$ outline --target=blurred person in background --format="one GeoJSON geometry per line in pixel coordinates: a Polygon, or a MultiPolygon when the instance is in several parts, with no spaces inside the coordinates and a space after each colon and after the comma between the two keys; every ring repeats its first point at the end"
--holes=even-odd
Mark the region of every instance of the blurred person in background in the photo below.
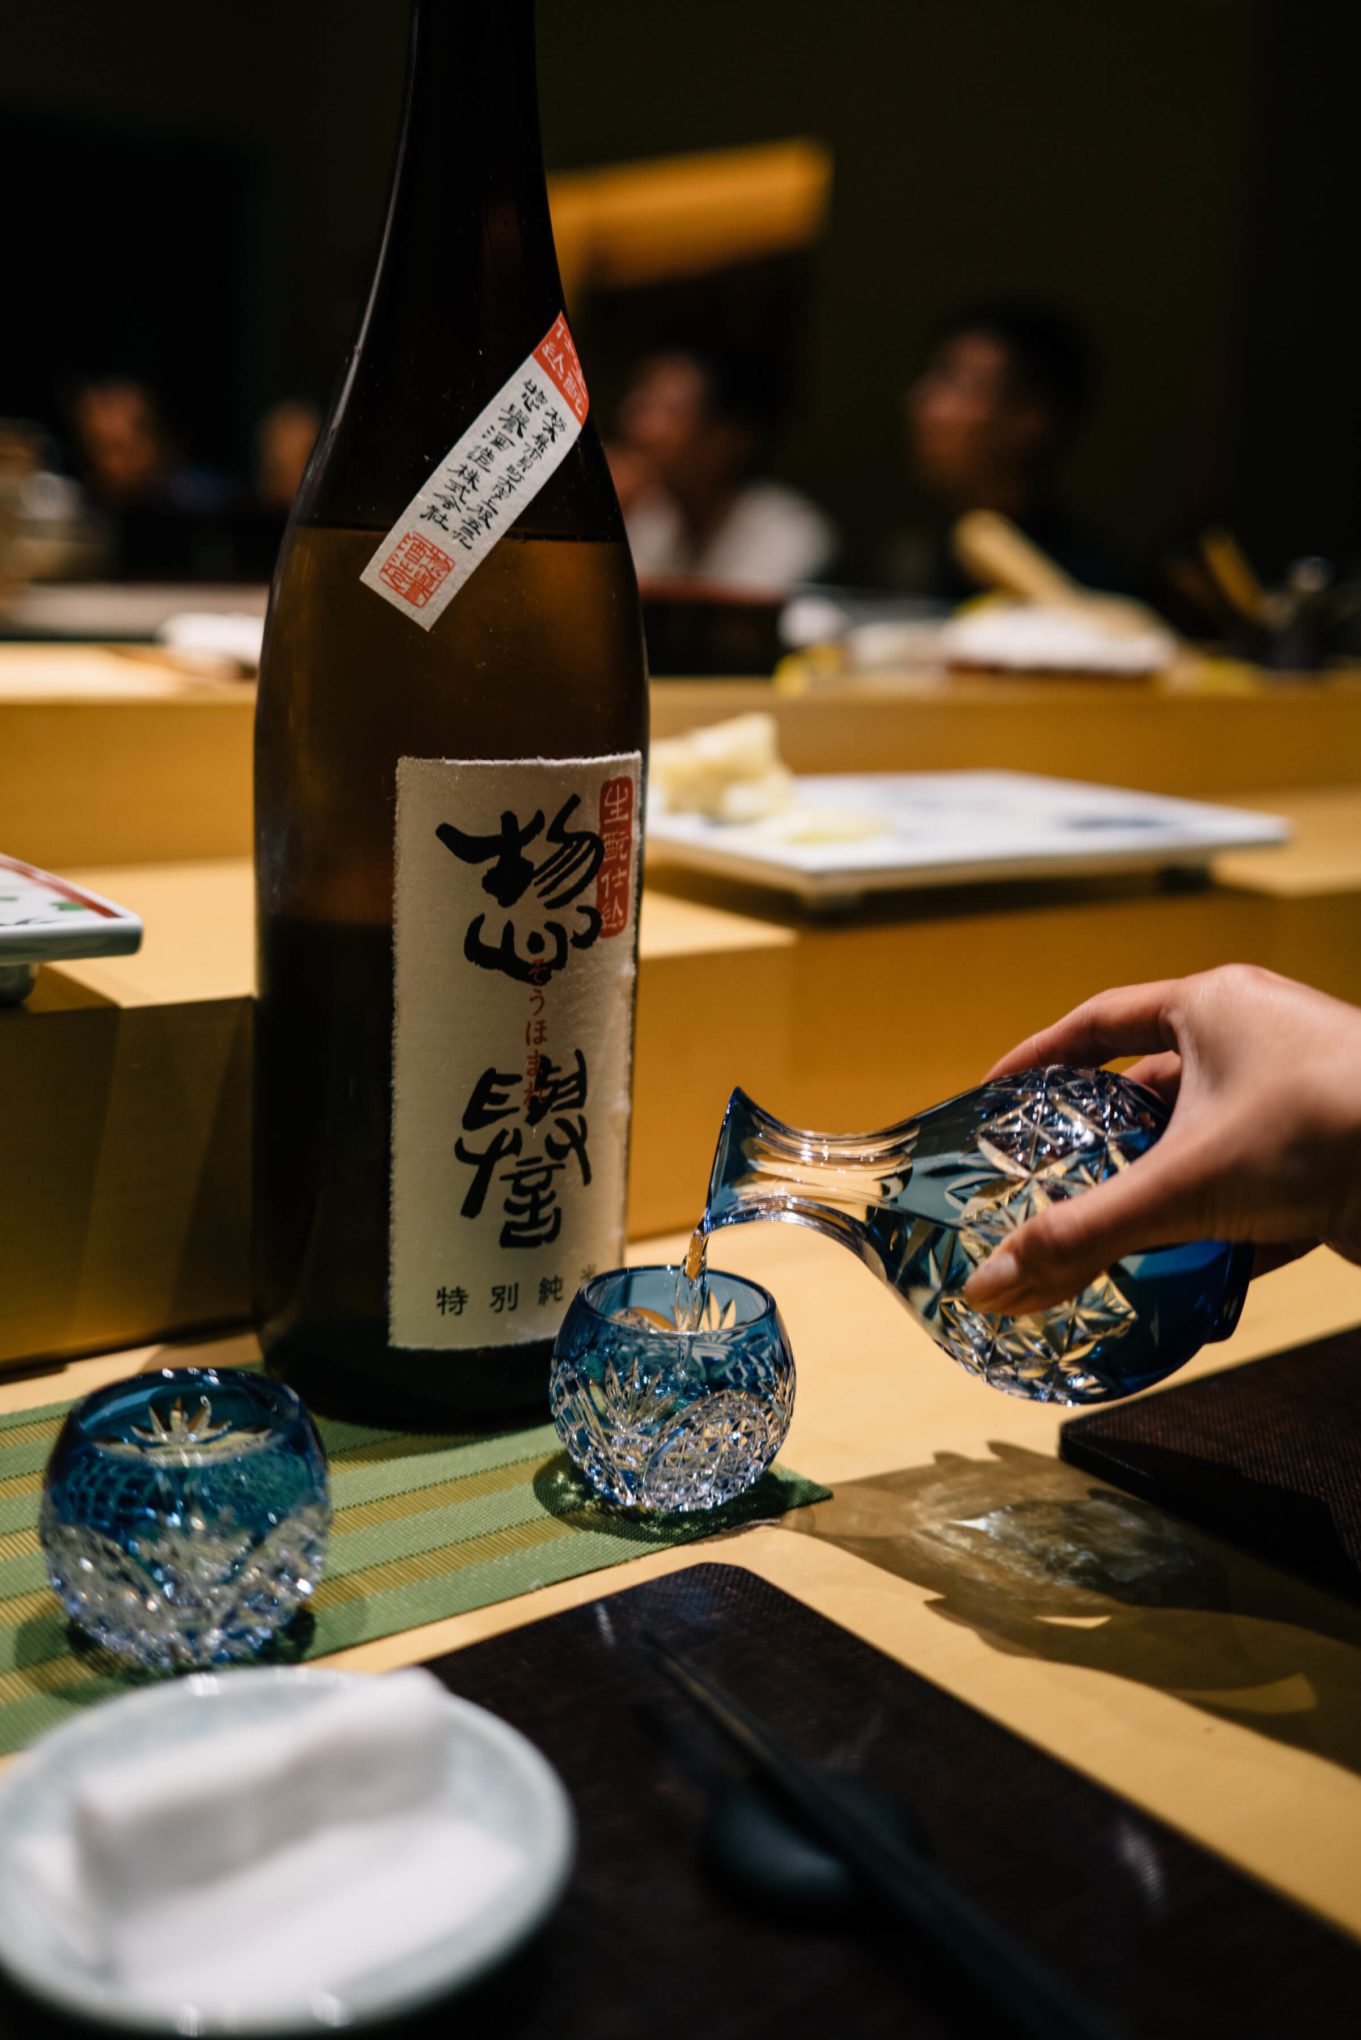
{"type": "Polygon", "coordinates": [[[89,380],[76,390],[72,405],[72,423],[76,457],[81,479],[92,501],[106,511],[179,510],[193,514],[219,510],[228,502],[231,488],[225,479],[210,470],[192,465],[170,430],[161,405],[147,384],[131,377],[111,376],[89,380]]]}
{"type": "Polygon", "coordinates": [[[70,403],[71,434],[77,474],[104,533],[107,569],[113,578],[144,581],[217,581],[243,578],[234,531],[236,516],[235,490],[227,477],[191,461],[151,386],[139,379],[120,374],[89,379],[76,389],[70,403]]]}
{"type": "Polygon", "coordinates": [[[286,516],[297,493],[322,423],[320,410],[310,399],[294,396],[278,400],[262,416],[256,429],[254,493],[255,502],[262,511],[286,516]]]}
{"type": "Polygon", "coordinates": [[[637,571],[644,580],[686,578],[761,591],[781,591],[826,572],[836,550],[836,532],[820,510],[797,491],[764,475],[777,422],[767,373],[735,356],[705,350],[678,349],[649,356],[639,365],[619,407],[617,436],[608,452],[637,571]]]}
{"type": "Polygon", "coordinates": [[[916,593],[960,600],[978,591],[950,551],[949,524],[969,510],[988,509],[1008,517],[1073,579],[1093,588],[1128,593],[1134,583],[1129,564],[1104,536],[1075,513],[1063,498],[1063,469],[1091,411],[1097,380],[1096,358],[1090,338],[1076,320],[1054,306],[1000,299],[959,308],[936,327],[922,371],[906,393],[907,446],[912,475],[942,518],[933,526],[903,534],[895,549],[894,576],[916,593]]]}

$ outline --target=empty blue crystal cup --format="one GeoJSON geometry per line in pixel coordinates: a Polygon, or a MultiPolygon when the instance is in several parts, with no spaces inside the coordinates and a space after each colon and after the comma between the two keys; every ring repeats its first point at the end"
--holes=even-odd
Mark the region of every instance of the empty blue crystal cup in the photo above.
{"type": "Polygon", "coordinates": [[[658,1512],[709,1510],[731,1500],[753,1484],[773,1461],[787,1433],[794,1405],[796,1367],[775,1300],[764,1288],[725,1271],[708,1271],[708,1308],[697,1330],[679,1330],[673,1323],[677,1269],[654,1266],[611,1271],[586,1282],[569,1308],[554,1349],[550,1378],[550,1406],[558,1434],[571,1460],[599,1492],[623,1506],[658,1512]]]}
{"type": "Polygon", "coordinates": [[[322,1573],[331,1514],[325,1452],[309,1413],[292,1389],[250,1371],[184,1368],[137,1376],[97,1391],[69,1411],[47,1467],[38,1528],[51,1585],[74,1622],[92,1639],[143,1667],[164,1673],[253,1657],[306,1605],[322,1573]]]}

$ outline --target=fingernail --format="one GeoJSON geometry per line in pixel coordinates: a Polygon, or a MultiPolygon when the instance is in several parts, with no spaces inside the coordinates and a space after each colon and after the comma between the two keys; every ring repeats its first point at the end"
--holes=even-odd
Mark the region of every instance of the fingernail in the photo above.
{"type": "Polygon", "coordinates": [[[969,1306],[988,1312],[995,1312],[1021,1287],[1022,1273],[1019,1258],[1012,1246],[1004,1245],[997,1248],[990,1257],[978,1266],[964,1287],[963,1298],[969,1306]]]}

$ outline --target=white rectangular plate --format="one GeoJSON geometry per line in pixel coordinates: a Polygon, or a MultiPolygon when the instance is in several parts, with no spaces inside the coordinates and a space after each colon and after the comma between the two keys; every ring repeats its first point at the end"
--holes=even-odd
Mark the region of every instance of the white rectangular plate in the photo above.
{"type": "Polygon", "coordinates": [[[648,843],[672,862],[778,888],[817,903],[839,902],[872,891],[1054,876],[1077,876],[1203,864],[1227,849],[1283,843],[1290,827],[1281,817],[1088,783],[1002,770],[897,774],[809,775],[794,781],[797,806],[882,817],[882,829],[851,841],[782,842],[767,823],[725,823],[690,814],[649,814],[648,843]]]}

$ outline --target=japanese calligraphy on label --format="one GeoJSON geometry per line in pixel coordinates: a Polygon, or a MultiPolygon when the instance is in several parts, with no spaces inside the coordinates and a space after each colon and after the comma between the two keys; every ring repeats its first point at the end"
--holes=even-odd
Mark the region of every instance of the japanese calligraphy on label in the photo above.
{"type": "Polygon", "coordinates": [[[565,317],[560,315],[543,339],[440,462],[379,547],[359,578],[365,584],[428,631],[498,540],[562,462],[580,434],[589,410],[589,396],[565,317]]]}
{"type": "Polygon", "coordinates": [[[402,758],[397,773],[389,1336],[394,1347],[456,1349],[552,1338],[580,1281],[622,1261],[639,856],[639,753],[579,760],[461,761],[402,758]]]}

